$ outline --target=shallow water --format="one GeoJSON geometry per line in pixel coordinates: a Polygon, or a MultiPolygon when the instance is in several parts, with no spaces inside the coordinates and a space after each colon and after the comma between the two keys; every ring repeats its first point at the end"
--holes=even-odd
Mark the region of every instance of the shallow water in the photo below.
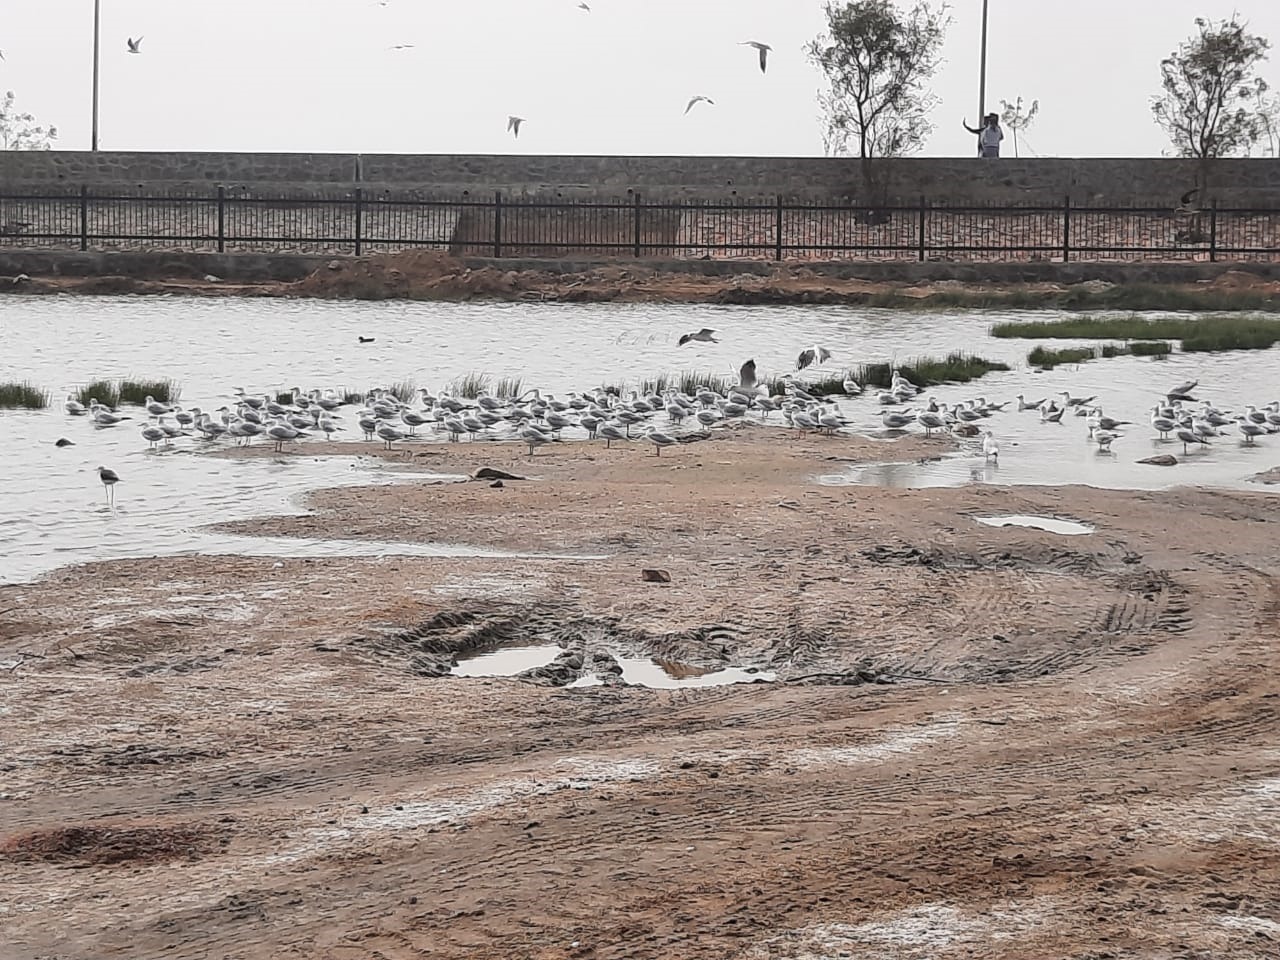
{"type": "MultiPolygon", "coordinates": [[[[1075,395],[1098,394],[1109,415],[1139,421],[1103,455],[1087,442],[1083,420],[1043,426],[1035,413],[1001,413],[985,422],[1001,441],[1000,463],[985,464],[976,444],[928,463],[895,463],[894,445],[886,438],[884,464],[830,468],[824,482],[921,486],[971,483],[1083,483],[1111,487],[1159,488],[1179,484],[1243,485],[1249,476],[1280,463],[1280,435],[1247,447],[1230,438],[1193,452],[1174,468],[1139,465],[1134,461],[1161,451],[1183,458],[1180,443],[1154,441],[1144,413],[1154,398],[1185,378],[1201,380],[1199,395],[1236,409],[1280,396],[1280,350],[1175,356],[1165,361],[1125,356],[1037,374],[1024,366],[1029,341],[990,339],[989,324],[1033,315],[1025,312],[910,312],[837,307],[722,307],[702,305],[623,305],[375,303],[302,300],[13,296],[0,299],[0,380],[27,379],[54,392],[55,406],[39,413],[0,410],[0,444],[8,453],[0,479],[0,582],[25,579],[66,563],[140,555],[285,549],[285,543],[250,545],[236,538],[213,538],[199,530],[205,523],[297,511],[298,494],[321,486],[409,481],[371,460],[307,457],[307,442],[286,457],[236,462],[194,455],[198,441],[181,440],[172,449],[150,454],[137,432],[142,415],[108,430],[62,414],[61,396],[94,377],[172,377],[182,382],[182,404],[212,409],[230,402],[238,385],[257,394],[296,386],[359,390],[407,379],[437,390],[465,372],[524,377],[524,386],[557,392],[689,369],[729,375],[750,357],[764,376],[790,371],[799,350],[816,342],[835,350],[835,364],[899,360],[964,350],[1012,363],[1015,370],[927,392],[945,403],[976,396],[1009,401],[1020,391],[1035,399],[1067,388],[1075,395]],[[120,473],[115,510],[108,510],[94,470],[100,462],[120,473]],[[680,333],[704,326],[716,327],[722,342],[674,346],[680,333]],[[62,450],[52,445],[60,435],[76,443],[62,450]],[[357,335],[376,337],[373,344],[357,344],[357,335]]],[[[841,402],[856,432],[882,433],[874,398],[841,402]]],[[[346,544],[333,550],[383,552],[394,545],[346,544]]],[[[464,544],[403,549],[467,552],[464,544]]],[[[833,457],[842,451],[839,437],[829,441],[833,457]]]]}
{"type": "Polygon", "coordinates": [[[564,651],[559,645],[553,643],[504,648],[460,660],[450,673],[454,676],[465,677],[511,677],[527,670],[549,665],[564,651]]]}
{"type": "Polygon", "coordinates": [[[1062,535],[1084,535],[1094,532],[1094,528],[1086,524],[1058,518],[1023,515],[1010,515],[995,517],[981,517],[973,518],[979,523],[995,527],[1016,526],[1037,529],[1062,535]]]}

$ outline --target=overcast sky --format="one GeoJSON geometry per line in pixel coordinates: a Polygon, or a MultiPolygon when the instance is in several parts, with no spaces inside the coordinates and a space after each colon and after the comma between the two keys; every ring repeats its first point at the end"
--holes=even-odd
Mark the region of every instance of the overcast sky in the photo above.
{"type": "MultiPolygon", "coordinates": [[[[823,25],[822,0],[589,0],[590,14],[576,0],[344,0],[102,0],[102,149],[499,153],[821,155],[822,149],[814,99],[821,79],[801,50],[823,25]],[[749,38],[773,45],[768,72],[761,76],[749,38]],[[510,113],[528,118],[517,142],[504,131],[510,113]],[[686,100],[697,93],[716,100],[683,116],[686,100]],[[140,56],[126,53],[126,37],[145,37],[140,56]]],[[[988,106],[1020,96],[1041,101],[1041,115],[1025,136],[1032,155],[1151,156],[1166,150],[1166,139],[1150,119],[1149,99],[1158,87],[1158,62],[1194,29],[1194,16],[1224,17],[1236,10],[1262,35],[1280,40],[1280,1],[1268,0],[990,0],[988,106]]],[[[16,91],[20,106],[59,128],[62,149],[89,148],[93,0],[2,0],[0,88],[16,91]]],[[[956,0],[941,67],[932,84],[941,101],[925,155],[969,155],[974,141],[960,126],[977,115],[981,0],[956,0]]],[[[1263,69],[1272,86],[1280,87],[1280,55],[1263,69]]]]}

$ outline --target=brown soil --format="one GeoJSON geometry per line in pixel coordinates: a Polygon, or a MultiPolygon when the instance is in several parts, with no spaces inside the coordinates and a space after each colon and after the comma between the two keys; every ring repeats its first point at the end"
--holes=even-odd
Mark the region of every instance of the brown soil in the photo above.
{"type": "Polygon", "coordinates": [[[69,859],[11,858],[0,879],[7,957],[742,958],[865,956],[924,958],[1252,958],[1274,955],[1280,943],[1280,783],[1275,496],[1187,489],[1148,493],[1047,487],[877,490],[812,482],[856,460],[936,456],[950,441],[765,440],[750,432],[664,452],[551,444],[530,460],[514,445],[454,443],[408,463],[455,475],[489,465],[530,479],[320,492],[307,515],[233,526],[247,532],[446,542],[579,558],[145,559],[62,570],[35,584],[0,588],[0,680],[5,850],[75,831],[193,830],[194,853],[133,862],[127,875],[86,855],[100,840],[34,844],[69,859]],[[619,656],[656,656],[686,675],[730,665],[776,672],[778,682],[657,691],[618,685],[608,667],[619,656]],[[566,649],[556,669],[509,680],[439,677],[462,653],[554,640],[566,649]],[[974,517],[1013,513],[1069,516],[1097,527],[1079,538],[976,523],[974,517]],[[564,687],[586,668],[602,675],[602,686],[564,687]],[[648,568],[670,572],[671,583],[645,582],[648,568]]]}
{"type": "MultiPolygon", "coordinates": [[[[1014,306],[1061,305],[1062,296],[1070,295],[1070,307],[1109,306],[1106,296],[1116,284],[1097,280],[1072,283],[873,280],[827,275],[801,262],[778,263],[766,274],[705,275],[694,271],[681,273],[630,260],[581,270],[565,270],[550,262],[542,269],[505,270],[492,266],[473,268],[449,254],[430,251],[411,251],[349,259],[336,259],[299,281],[241,283],[163,276],[34,277],[16,286],[0,280],[0,292],[114,294],[185,294],[207,296],[309,297],[347,299],[483,300],[585,302],[683,302],[729,304],[844,304],[915,305],[937,300],[950,305],[995,305],[1016,296],[1014,306]]],[[[1230,309],[1233,297],[1248,299],[1241,305],[1256,309],[1261,300],[1280,296],[1280,282],[1240,271],[1229,271],[1215,278],[1195,283],[1161,285],[1193,297],[1215,297],[1200,306],[1205,309],[1230,309]]]]}

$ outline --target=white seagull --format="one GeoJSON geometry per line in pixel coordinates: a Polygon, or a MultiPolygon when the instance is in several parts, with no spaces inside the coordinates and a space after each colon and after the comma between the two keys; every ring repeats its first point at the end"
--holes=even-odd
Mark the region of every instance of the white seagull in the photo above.
{"type": "Polygon", "coordinates": [[[719,342],[713,335],[716,331],[710,328],[703,328],[694,333],[687,333],[681,336],[678,341],[678,346],[682,346],[692,341],[719,343],[719,342]]]}
{"type": "Polygon", "coordinates": [[[985,431],[982,446],[984,456],[986,460],[998,460],[999,450],[999,446],[992,432],[991,430],[985,431]]]}
{"type": "Polygon", "coordinates": [[[691,98],[688,102],[684,113],[688,114],[695,105],[700,102],[704,102],[710,105],[715,105],[714,101],[708,97],[700,95],[698,95],[691,98]]]}
{"type": "Polygon", "coordinates": [[[832,357],[831,351],[824,347],[816,345],[802,351],[797,358],[797,369],[802,370],[815,363],[820,365],[832,357]]]}
{"type": "Polygon", "coordinates": [[[759,64],[762,73],[765,73],[767,68],[767,55],[772,49],[770,45],[753,40],[741,42],[739,45],[749,45],[756,49],[759,53],[759,64]]]}

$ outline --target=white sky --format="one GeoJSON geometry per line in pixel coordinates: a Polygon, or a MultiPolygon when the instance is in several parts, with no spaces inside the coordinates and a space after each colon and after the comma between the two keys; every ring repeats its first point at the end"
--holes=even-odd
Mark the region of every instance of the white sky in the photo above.
{"type": "MultiPolygon", "coordinates": [[[[821,155],[815,95],[821,80],[800,49],[822,28],[822,0],[590,0],[591,14],[577,9],[578,0],[386,0],[195,0],[102,0],[102,149],[492,153],[821,155]],[[749,38],[773,45],[768,74],[761,76],[749,38]],[[509,112],[528,118],[517,142],[504,131],[509,112]],[[684,103],[695,93],[717,100],[683,117],[684,103]],[[126,37],[144,35],[141,55],[126,54],[126,37]]],[[[996,110],[1000,99],[1041,99],[1041,114],[1026,138],[1037,155],[1152,156],[1166,149],[1166,139],[1150,118],[1148,101],[1158,86],[1158,62],[1192,31],[1194,16],[1226,17],[1237,9],[1255,31],[1280,42],[1280,2],[1272,0],[990,0],[987,106],[996,110]]],[[[93,0],[2,0],[0,88],[15,90],[20,107],[59,127],[61,149],[89,148],[93,0]]],[[[959,123],[976,121],[981,0],[954,0],[954,20],[933,89],[943,98],[924,155],[970,155],[974,144],[959,123]]],[[[1280,54],[1263,69],[1272,86],[1280,87],[1280,54]]]]}

